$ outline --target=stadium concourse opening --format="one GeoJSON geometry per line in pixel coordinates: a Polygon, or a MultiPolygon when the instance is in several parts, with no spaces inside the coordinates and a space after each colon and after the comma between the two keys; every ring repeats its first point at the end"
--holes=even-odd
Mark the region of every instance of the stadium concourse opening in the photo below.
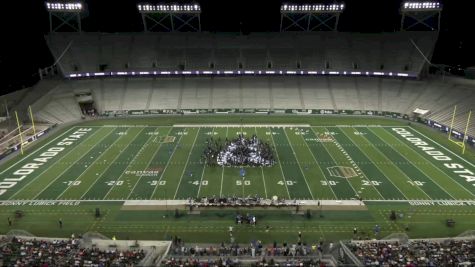
{"type": "MultiPolygon", "coordinates": [[[[19,265],[218,266],[267,266],[474,265],[473,230],[475,198],[475,125],[470,111],[475,108],[475,84],[470,80],[448,74],[444,65],[434,63],[444,28],[442,11],[451,7],[450,3],[384,1],[387,20],[397,18],[386,31],[341,31],[349,21],[356,25],[366,17],[361,11],[366,3],[340,2],[266,4],[265,14],[256,5],[201,2],[175,3],[133,3],[130,17],[120,10],[125,0],[108,7],[101,1],[57,1],[44,3],[50,30],[40,39],[53,59],[36,74],[39,80],[34,86],[3,95],[0,100],[0,182],[0,265],[19,265]],[[252,13],[261,15],[255,27],[273,23],[275,31],[248,32],[252,13]],[[240,13],[230,33],[215,30],[233,19],[233,12],[240,13]],[[213,8],[220,7],[219,13],[225,16],[215,21],[213,8]],[[124,29],[109,29],[110,25],[126,25],[124,29]],[[115,22],[108,9],[122,20],[115,22]]],[[[9,55],[25,55],[5,48],[9,55]]],[[[25,64],[35,59],[15,59],[25,64]]],[[[454,57],[458,50],[448,49],[454,57]]]]}

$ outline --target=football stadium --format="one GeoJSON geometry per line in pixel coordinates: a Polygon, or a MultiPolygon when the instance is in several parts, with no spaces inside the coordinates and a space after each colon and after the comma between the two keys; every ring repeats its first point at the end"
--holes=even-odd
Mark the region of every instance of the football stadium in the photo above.
{"type": "Polygon", "coordinates": [[[134,3],[136,19],[140,18],[144,31],[122,32],[84,31],[82,23],[94,9],[94,2],[48,1],[43,6],[49,26],[43,40],[55,63],[39,69],[35,85],[3,94],[0,128],[0,261],[2,266],[475,266],[475,123],[472,112],[475,107],[475,80],[451,74],[443,65],[431,63],[440,33],[443,2],[399,2],[397,31],[373,33],[339,31],[339,21],[351,7],[343,3],[279,3],[280,32],[214,32],[201,25],[207,6],[199,3],[134,3]]]}

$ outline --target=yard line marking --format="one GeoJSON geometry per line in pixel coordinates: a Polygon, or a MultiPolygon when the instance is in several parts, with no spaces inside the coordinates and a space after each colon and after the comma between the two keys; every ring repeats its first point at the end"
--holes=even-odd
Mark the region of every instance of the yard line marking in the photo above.
{"type": "MultiPolygon", "coordinates": [[[[436,165],[430,160],[426,158],[422,155],[416,150],[410,146],[409,146],[402,141],[395,137],[398,141],[409,148],[415,153],[419,155],[421,157],[426,160],[425,164],[427,164],[427,162],[431,165],[437,169],[442,173],[446,175],[453,181],[462,187],[462,188],[473,196],[475,196],[475,194],[473,193],[464,186],[450,176],[445,173],[441,168],[436,165]]],[[[395,136],[391,134],[391,132],[388,133],[392,135],[393,136],[395,136]]],[[[440,146],[437,142],[436,144],[440,146]]]]}
{"type": "Polygon", "coordinates": [[[284,127],[283,131],[290,146],[298,165],[301,173],[303,176],[305,182],[312,198],[313,201],[315,199],[308,183],[305,175],[301,167],[296,155],[295,150],[294,150],[292,145],[290,139],[289,139],[285,129],[284,127]]]}
{"type": "MultiPolygon", "coordinates": [[[[408,162],[413,166],[415,167],[428,178],[436,185],[445,192],[451,197],[455,200],[457,199],[453,196],[441,186],[425,172],[418,167],[417,164],[414,164],[401,153],[398,150],[394,149],[393,150],[395,151],[404,158],[405,158],[407,162],[408,162]]],[[[397,141],[410,149],[410,148],[408,145],[397,138],[392,138],[394,139],[398,140],[397,141]]],[[[370,129],[370,131],[374,133],[378,138],[384,142],[374,131],[370,129]]],[[[420,156],[420,154],[416,152],[415,151],[416,155],[420,156]]],[[[393,136],[392,134],[391,136],[393,136]]]]}
{"type": "MultiPolygon", "coordinates": [[[[116,160],[125,150],[125,149],[121,152],[117,153],[117,154],[111,162],[104,170],[95,180],[83,194],[80,198],[81,199],[88,193],[93,186],[97,184],[97,183],[100,179],[107,171],[114,164],[116,160]]],[[[121,135],[114,143],[101,154],[101,156],[105,154],[113,145],[127,135],[121,135]]],[[[134,137],[132,140],[136,140],[135,139],[144,129],[143,127],[134,137]]],[[[100,157],[92,164],[91,165],[91,166],[95,164],[101,157],[100,157]]],[[[128,128],[126,131],[127,131],[130,129],[128,128]]],[[[82,175],[85,171],[81,174],[82,175]]],[[[90,167],[89,165],[88,168],[90,167]]]]}
{"type": "MultiPolygon", "coordinates": [[[[24,161],[30,157],[38,151],[39,151],[53,142],[62,137],[72,130],[79,127],[75,126],[77,127],[71,127],[71,128],[47,143],[40,147],[36,149],[31,153],[24,158],[15,163],[8,167],[0,173],[0,175],[4,173],[13,167],[24,161]]],[[[7,161],[7,162],[16,158],[18,156],[16,156],[7,161]]],[[[81,128],[83,128],[82,126],[81,128]]],[[[84,128],[86,128],[85,126],[84,128]]],[[[48,138],[47,136],[46,138],[48,138]]]]}
{"type": "MultiPolygon", "coordinates": [[[[362,171],[360,167],[355,164],[353,159],[352,159],[348,153],[346,153],[346,158],[350,160],[350,162],[354,165],[359,175],[361,176],[368,181],[370,181],[370,180],[364,172],[362,171]]],[[[356,143],[353,142],[353,141],[345,132],[340,129],[340,127],[337,127],[349,140],[353,145],[352,146],[357,148],[357,149],[361,151],[358,147],[356,143]]],[[[375,185],[370,182],[371,187],[384,199],[386,199],[379,191],[376,187],[375,185]]],[[[341,145],[337,142],[336,138],[334,138],[339,147],[343,149],[341,145]]],[[[344,151],[346,152],[347,151],[343,150],[344,151]]],[[[366,155],[367,154],[363,153],[364,154],[366,155]]],[[[370,158],[368,157],[367,157],[368,159],[370,158]]]]}
{"type": "MultiPolygon", "coordinates": [[[[160,181],[162,181],[163,176],[166,171],[166,170],[169,165],[174,154],[177,149],[177,147],[179,144],[181,140],[184,135],[180,135],[180,136],[175,147],[174,147],[173,151],[170,156],[159,178],[157,184],[154,189],[150,197],[150,201],[151,200],[157,189],[159,185],[160,181]]],[[[188,128],[184,128],[184,131],[188,130],[186,129],[188,128]]],[[[175,162],[171,163],[174,164],[174,163],[175,162]]]]}
{"type": "MultiPolygon", "coordinates": [[[[16,192],[10,197],[8,198],[9,200],[11,199],[37,179],[43,174],[47,171],[54,166],[59,162],[65,157],[74,151],[77,147],[77,146],[72,149],[59,158],[56,163],[51,165],[40,173],[34,178],[26,184],[16,192]]],[[[78,146],[85,142],[89,139],[96,135],[99,131],[97,131],[92,134],[79,143],[78,146]]],[[[106,137],[108,135],[107,133],[106,137]]]]}
{"type": "MultiPolygon", "coordinates": [[[[322,145],[322,146],[326,151],[331,158],[332,158],[333,162],[329,164],[339,164],[334,158],[332,154],[327,148],[323,142],[322,145]]],[[[343,179],[346,180],[349,185],[353,190],[355,194],[355,196],[359,196],[359,195],[355,189],[349,181],[348,179],[343,179]]],[[[318,135],[313,128],[311,128],[314,133],[315,136],[319,136],[318,135]]],[[[325,127],[322,128],[327,132],[329,132],[329,130],[325,127]]],[[[332,135],[332,139],[335,143],[336,141],[336,140],[332,135]]]]}
{"type": "MultiPolygon", "coordinates": [[[[407,199],[409,199],[404,193],[404,192],[400,190],[400,188],[396,186],[388,176],[386,176],[379,166],[376,164],[372,163],[386,178],[386,179],[390,181],[393,186],[397,188],[400,193],[407,199]]],[[[340,127],[338,127],[343,134],[347,136],[350,141],[355,144],[356,147],[358,147],[351,137],[344,132],[340,127]]],[[[383,154],[380,150],[375,148],[375,150],[390,162],[389,158],[387,158],[385,154],[383,154]]],[[[371,162],[371,158],[368,155],[363,149],[358,149],[368,158],[371,162]]],[[[406,174],[406,173],[401,170],[395,165],[393,164],[395,168],[399,169],[401,173],[405,176],[410,180],[412,181],[406,174]]],[[[368,143],[372,143],[363,135],[361,135],[364,139],[368,141],[368,143]]],[[[422,189],[418,188],[421,191],[425,194],[430,198],[422,189]]],[[[356,130],[353,126],[352,129],[356,131],[356,130]]]]}
{"type": "MultiPolygon", "coordinates": [[[[203,177],[206,167],[206,163],[205,161],[203,168],[203,170],[201,176],[199,185],[198,190],[196,197],[198,198],[199,196],[200,190],[202,185],[203,177]]],[[[211,132],[213,133],[215,129],[214,127],[213,127],[211,132]]],[[[193,151],[194,146],[192,149],[193,151]]]]}
{"type": "MultiPolygon", "coordinates": [[[[152,161],[155,157],[158,152],[164,143],[165,142],[162,142],[153,154],[151,158],[150,159],[147,164],[147,168],[149,167],[152,161]]],[[[127,199],[129,199],[131,195],[134,191],[139,182],[142,178],[144,175],[142,174],[137,181],[126,198],[127,199]]],[[[167,131],[167,136],[171,133],[172,129],[172,127],[171,126],[168,132],[167,131]]],[[[164,171],[165,170],[163,170],[162,175],[164,171]]],[[[158,181],[157,184],[158,186],[158,181]]],[[[168,160],[167,162],[169,162],[168,160]]]]}
{"type": "MultiPolygon", "coordinates": [[[[302,136],[303,141],[304,141],[307,148],[312,156],[312,157],[314,160],[314,162],[320,171],[328,185],[328,180],[320,165],[315,157],[315,156],[309,146],[306,140],[302,136]]],[[[339,199],[338,198],[334,191],[332,187],[330,185],[330,189],[333,194],[335,197],[335,199],[339,199]]]]}
{"type": "MultiPolygon", "coordinates": [[[[58,179],[68,170],[78,162],[82,157],[78,157],[78,159],[73,162],[62,172],[52,181],[46,186],[37,194],[32,198],[35,199],[51,185],[58,179]]],[[[102,137],[99,141],[99,143],[114,132],[114,129],[113,131],[106,135],[102,137]]],[[[98,145],[93,145],[95,146],[91,146],[91,148],[85,153],[83,154],[85,155],[90,152],[93,148],[97,146],[98,145]]],[[[89,168],[91,166],[89,165],[85,170],[89,168]]],[[[63,192],[64,194],[64,191],[63,192]]]]}
{"type": "MultiPolygon", "coordinates": [[[[221,181],[220,190],[220,198],[222,195],[223,186],[224,174],[224,164],[222,167],[221,181]]],[[[228,136],[229,127],[226,127],[226,139],[228,136]]]]}
{"type": "MultiPolygon", "coordinates": [[[[261,172],[261,176],[263,181],[265,193],[266,200],[268,198],[267,195],[268,197],[267,190],[265,180],[265,176],[263,170],[263,166],[260,166],[261,172]]],[[[255,135],[257,136],[257,127],[254,127],[255,131],[255,135]]]]}
{"type": "Polygon", "coordinates": [[[186,167],[187,165],[196,141],[198,136],[201,129],[201,127],[199,127],[194,140],[192,145],[188,156],[186,162],[184,166],[183,171],[178,184],[176,190],[175,194],[173,199],[175,199],[183,177],[186,170],[186,167]]]}
{"type": "Polygon", "coordinates": [[[280,163],[280,159],[278,154],[277,149],[273,136],[272,131],[273,133],[272,128],[266,128],[270,130],[271,134],[271,138],[274,145],[274,147],[276,154],[278,162],[278,164],[280,168],[282,174],[282,178],[284,181],[285,187],[286,187],[289,198],[290,200],[291,198],[290,193],[288,188],[284,173],[283,172],[282,165],[280,163]]]}
{"type": "MultiPolygon", "coordinates": [[[[369,181],[370,180],[360,167],[358,166],[356,167],[358,171],[361,171],[361,174],[359,174],[365,178],[365,179],[369,181]]],[[[384,199],[386,199],[376,188],[373,184],[372,186],[380,196],[384,199]]],[[[342,148],[341,144],[335,139],[337,138],[333,138],[335,143],[338,144],[339,147],[342,148]]],[[[347,157],[349,159],[354,162],[348,154],[347,157]]],[[[346,136],[347,136],[344,132],[342,133],[346,136]]],[[[327,131],[329,130],[326,127],[327,131]]],[[[339,126],[338,129],[340,129],[339,126]]],[[[349,139],[350,141],[352,140],[350,139],[349,139]]],[[[371,182],[370,184],[372,184],[371,182]]],[[[356,147],[356,144],[355,145],[356,147]]]]}
{"type": "MultiPolygon", "coordinates": [[[[175,147],[174,147],[173,151],[168,160],[160,176],[156,186],[155,187],[150,197],[150,201],[151,200],[157,189],[160,181],[162,180],[163,176],[166,171],[166,170],[169,165],[174,154],[177,149],[177,147],[179,144],[183,136],[184,135],[180,135],[180,136],[175,147]]],[[[184,130],[185,132],[187,128],[184,128],[184,130]]],[[[175,162],[171,163],[174,164],[174,163],[175,162]]]]}
{"type": "MultiPolygon", "coordinates": [[[[132,164],[141,153],[145,146],[146,145],[148,144],[153,137],[153,135],[150,135],[150,136],[147,140],[142,146],[133,158],[128,164],[124,171],[115,181],[115,182],[108,191],[103,198],[104,199],[106,199],[110,192],[116,187],[117,181],[119,181],[121,177],[122,178],[125,173],[130,167],[132,164]]],[[[146,127],[144,127],[142,131],[139,132],[139,133],[129,144],[133,143],[135,140],[146,127]]],[[[156,135],[154,140],[158,137],[156,135]]]]}

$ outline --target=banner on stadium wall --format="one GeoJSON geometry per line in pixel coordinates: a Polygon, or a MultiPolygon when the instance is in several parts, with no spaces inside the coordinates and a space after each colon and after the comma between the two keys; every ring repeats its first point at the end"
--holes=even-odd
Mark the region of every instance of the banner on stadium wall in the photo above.
{"type": "MultiPolygon", "coordinates": [[[[427,125],[428,125],[433,128],[439,129],[441,131],[445,133],[447,133],[450,131],[450,127],[436,122],[431,120],[427,120],[427,125]]],[[[464,134],[455,130],[452,130],[452,134],[451,136],[460,140],[464,140],[464,134]]],[[[467,143],[471,145],[475,145],[475,137],[469,136],[467,136],[467,143]]]]}

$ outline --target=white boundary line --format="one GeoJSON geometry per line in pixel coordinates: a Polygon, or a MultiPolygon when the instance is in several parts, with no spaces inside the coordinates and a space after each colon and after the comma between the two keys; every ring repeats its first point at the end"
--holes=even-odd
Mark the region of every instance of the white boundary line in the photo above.
{"type": "MultiPolygon", "coordinates": [[[[5,169],[1,172],[0,171],[0,175],[3,174],[10,169],[22,162],[31,157],[31,156],[39,151],[53,142],[67,134],[69,132],[78,127],[71,127],[71,128],[50,141],[42,146],[38,148],[37,148],[31,153],[22,159],[13,164],[5,169]]],[[[18,155],[11,159],[9,160],[14,160],[18,155]]],[[[86,128],[85,126],[84,128],[86,128]]]]}
{"type": "MultiPolygon", "coordinates": [[[[56,164],[49,165],[46,169],[39,173],[36,177],[31,180],[17,191],[14,194],[8,198],[10,200],[19,193],[23,190],[33,182],[37,180],[37,179],[51,168],[54,166],[56,166],[56,164]]],[[[59,158],[58,158],[56,163],[60,161],[75,150],[80,144],[82,144],[95,135],[100,131],[98,130],[97,130],[89,136],[80,142],[72,149],[59,158]]]]}
{"type": "MultiPolygon", "coordinates": [[[[330,152],[325,145],[325,143],[321,143],[323,148],[324,148],[328,155],[332,158],[334,166],[335,164],[336,166],[337,162],[333,156],[330,152]]],[[[358,192],[355,189],[349,181],[348,179],[343,179],[346,180],[348,184],[352,189],[354,191],[355,197],[359,196],[358,192]]],[[[314,135],[318,137],[318,135],[313,128],[313,127],[311,128],[314,133],[314,135]]],[[[323,127],[324,131],[330,131],[325,127],[323,127]]],[[[336,142],[336,140],[332,135],[332,139],[336,142]]],[[[330,186],[332,185],[327,185],[330,186]]]]}
{"type": "MultiPolygon", "coordinates": [[[[114,183],[108,191],[103,198],[103,199],[107,199],[106,198],[113,189],[114,188],[116,187],[117,181],[118,181],[124,176],[125,172],[129,169],[136,159],[141,152],[145,145],[147,145],[150,141],[152,139],[153,135],[151,135],[144,143],[134,156],[130,162],[128,164],[122,173],[115,181],[114,183]]],[[[136,136],[132,141],[127,144],[127,146],[131,145],[140,135],[147,127],[144,127],[136,136]]]]}
{"type": "Polygon", "coordinates": [[[230,124],[223,123],[219,124],[174,124],[173,127],[190,128],[242,128],[253,128],[257,127],[264,128],[277,127],[281,128],[296,127],[311,127],[311,125],[307,124],[262,124],[256,123],[252,124],[230,124]]]}
{"type": "MultiPolygon", "coordinates": [[[[196,197],[197,197],[198,199],[199,195],[201,189],[203,178],[205,172],[206,166],[207,168],[206,164],[204,164],[203,169],[201,176],[199,185],[198,190],[196,197]]],[[[215,128],[213,127],[211,131],[213,133],[215,128]]],[[[194,148],[193,146],[192,150],[194,148]]],[[[201,131],[201,128],[200,129],[201,131]]]]}
{"type": "MultiPolygon", "coordinates": [[[[328,180],[323,170],[322,171],[322,167],[318,162],[318,161],[313,153],[304,137],[305,136],[301,136],[303,141],[305,144],[309,152],[312,156],[313,160],[314,158],[314,163],[315,163],[318,169],[327,183],[328,185],[328,180]]],[[[335,198],[335,199],[339,199],[338,198],[334,191],[332,187],[330,185],[330,189],[333,194],[335,198]]],[[[311,132],[312,130],[313,137],[314,135],[317,139],[318,137],[313,130],[310,129],[311,132]]]]}
{"type": "MultiPolygon", "coordinates": [[[[448,194],[452,199],[457,199],[448,192],[440,185],[434,180],[425,172],[418,167],[417,164],[416,164],[411,161],[405,156],[397,150],[391,147],[395,152],[401,156],[408,162],[423,174],[438,187],[448,194]]],[[[398,141],[398,142],[403,144],[404,146],[409,147],[406,143],[401,141],[400,139],[395,137],[392,135],[391,134],[392,137],[398,141]]],[[[385,141],[379,136],[371,130],[370,130],[379,139],[383,142],[385,141]]],[[[414,152],[418,157],[421,157],[418,153],[414,152]]]]}
{"type": "MultiPolygon", "coordinates": [[[[123,154],[123,153],[126,149],[126,147],[123,151],[119,151],[116,156],[112,159],[108,166],[106,167],[89,187],[81,196],[81,199],[90,191],[93,186],[97,184],[97,183],[102,177],[115,163],[118,157],[123,154]]],[[[126,135],[122,135],[113,143],[110,146],[110,147],[105,150],[98,159],[96,159],[92,165],[91,163],[91,166],[95,164],[100,157],[101,159],[103,155],[106,154],[109,149],[115,145],[118,141],[123,139],[126,135]]],[[[145,129],[143,128],[133,137],[132,141],[145,129]]],[[[131,128],[127,128],[127,130],[125,131],[127,131],[131,128]]],[[[126,144],[128,145],[127,146],[131,143],[130,142],[126,144]]],[[[84,174],[85,170],[84,172],[80,175],[84,174]]]]}
{"type": "MultiPolygon", "coordinates": [[[[149,168],[151,163],[164,143],[159,143],[159,145],[155,152],[154,152],[152,156],[148,162],[147,164],[147,168],[149,168]]],[[[127,197],[128,200],[134,191],[136,187],[144,175],[142,174],[137,181],[134,186],[129,193],[127,197]]],[[[166,134],[167,134],[167,136],[171,133],[172,127],[170,127],[170,128],[166,134]]],[[[158,186],[158,182],[157,180],[157,184],[158,186]]]]}
{"type": "MultiPolygon", "coordinates": [[[[387,132],[391,137],[401,143],[406,147],[410,149],[415,154],[424,160],[428,162],[442,174],[447,176],[453,182],[457,184],[463,189],[472,195],[472,197],[475,197],[475,195],[457,181],[450,176],[437,166],[429,159],[428,159],[412,147],[407,144],[403,141],[400,140],[397,136],[392,134],[391,132],[387,132]]],[[[423,171],[424,174],[441,188],[454,199],[455,199],[449,192],[445,191],[445,189],[434,181],[431,177],[424,172],[423,171]]],[[[403,157],[407,160],[407,159],[404,155],[403,157]]],[[[422,173],[422,169],[421,171],[418,167],[415,168],[418,168],[422,173]]],[[[440,146],[437,142],[436,144],[440,146]]]]}
{"type": "MultiPolygon", "coordinates": [[[[334,139],[334,143],[338,146],[336,147],[340,148],[342,152],[343,151],[344,156],[347,156],[347,159],[349,159],[349,163],[353,164],[357,167],[355,168],[358,172],[358,168],[360,171],[362,176],[364,176],[365,180],[369,182],[371,186],[383,199],[386,199],[376,187],[370,180],[363,170],[356,164],[349,154],[338,141],[336,137],[332,136],[332,138],[334,139]]],[[[338,127],[336,128],[343,133],[343,137],[344,135],[350,142],[354,144],[352,140],[338,127]]],[[[327,131],[330,131],[328,130],[330,129],[326,128],[327,131]]],[[[355,143],[355,147],[357,147],[356,145],[355,143]]],[[[360,149],[358,148],[357,148],[358,150],[360,149]]]]}
{"type": "MultiPolygon", "coordinates": [[[[33,203],[38,203],[34,206],[42,206],[39,204],[44,203],[46,204],[51,203],[64,203],[79,202],[78,205],[82,202],[93,202],[97,203],[106,202],[125,202],[129,202],[133,203],[132,201],[152,202],[158,200],[130,200],[126,199],[100,200],[85,199],[73,200],[51,200],[46,199],[42,200],[0,200],[0,206],[5,207],[10,206],[16,206],[13,204],[33,203]],[[5,205],[7,204],[11,204],[13,205],[5,205]]],[[[415,199],[410,199],[406,200],[363,200],[363,202],[371,202],[394,203],[405,203],[414,202],[439,204],[462,204],[467,203],[471,206],[475,206],[475,201],[471,200],[444,200],[436,199],[432,200],[422,199],[423,200],[415,199]]],[[[318,201],[329,201],[333,202],[337,204],[344,201],[348,201],[349,200],[322,199],[318,201]]],[[[186,204],[186,200],[172,200],[170,199],[166,201],[180,201],[184,204],[186,204]]],[[[454,206],[452,205],[424,205],[427,206],[454,206]]],[[[298,202],[304,202],[310,200],[297,199],[298,202]]]]}
{"type": "MultiPolygon", "coordinates": [[[[220,188],[220,197],[222,197],[223,186],[224,174],[224,164],[222,167],[221,179],[220,188]]],[[[228,128],[227,126],[226,131],[226,139],[228,136],[229,126],[228,128]]]]}
{"type": "MultiPolygon", "coordinates": [[[[267,190],[265,180],[265,176],[263,170],[263,166],[260,166],[261,171],[261,175],[264,187],[265,195],[266,198],[268,198],[267,190]]],[[[258,135],[257,131],[257,127],[254,127],[256,137],[258,135]]]]}
{"type": "MultiPolygon", "coordinates": [[[[180,136],[174,148],[172,153],[169,158],[160,176],[157,182],[157,184],[152,192],[152,193],[149,200],[152,200],[152,198],[154,195],[156,191],[159,186],[160,181],[162,181],[164,173],[166,172],[167,168],[173,157],[177,148],[180,143],[182,138],[185,135],[180,135],[180,136]]],[[[183,130],[181,131],[186,131],[186,128],[183,130]]]]}
{"type": "Polygon", "coordinates": [[[287,192],[290,200],[291,198],[290,193],[288,188],[286,180],[282,167],[281,163],[277,149],[277,147],[274,140],[272,132],[273,132],[272,128],[268,128],[271,134],[270,134],[275,150],[275,151],[277,158],[279,167],[281,171],[282,177],[283,181],[284,179],[284,184],[287,190],[287,192]]]}
{"type": "Polygon", "coordinates": [[[293,153],[293,155],[295,159],[306,184],[310,194],[312,198],[312,200],[315,200],[312,190],[311,190],[305,175],[300,165],[300,163],[297,157],[294,148],[293,150],[292,142],[291,142],[285,129],[283,129],[283,131],[285,135],[286,139],[289,144],[293,153]]]}
{"type": "Polygon", "coordinates": [[[435,141],[429,137],[426,136],[410,126],[406,126],[410,128],[419,134],[424,137],[431,141],[440,147],[444,149],[453,155],[457,157],[466,163],[475,168],[475,165],[472,163],[461,157],[450,150],[444,146],[435,141]]]}
{"type": "MultiPolygon", "coordinates": [[[[96,143],[96,145],[91,146],[91,148],[86,151],[83,155],[79,157],[72,163],[66,168],[54,179],[38,193],[31,199],[35,199],[48,188],[58,179],[65,173],[81,159],[94,148],[103,140],[111,134],[112,134],[113,130],[112,132],[104,136],[98,140],[98,143],[96,143]]],[[[85,169],[83,172],[87,170],[92,164],[85,168],[85,169]]],[[[60,193],[62,194],[66,191],[69,186],[68,187],[60,193]]],[[[83,174],[81,173],[78,177],[83,174]]]]}
{"type": "Polygon", "coordinates": [[[192,145],[188,156],[184,166],[183,171],[181,175],[180,179],[175,192],[173,200],[174,198],[175,200],[178,191],[180,187],[182,180],[183,177],[186,170],[186,168],[188,164],[189,159],[192,153],[193,147],[194,149],[195,143],[196,141],[198,136],[201,129],[201,127],[199,127],[195,137],[192,145]]]}
{"type": "MultiPolygon", "coordinates": [[[[409,180],[413,181],[412,179],[408,177],[406,173],[404,172],[393,163],[381,150],[377,149],[377,147],[372,146],[373,148],[379,154],[386,158],[388,162],[390,162],[396,170],[404,175],[409,180]]],[[[374,160],[372,163],[400,193],[407,199],[409,199],[408,198],[400,188],[393,183],[393,182],[378,165],[374,163],[374,160]]],[[[371,161],[372,161],[371,157],[364,150],[359,148],[355,141],[341,129],[340,129],[348,138],[351,142],[355,144],[356,147],[371,161]]],[[[359,135],[367,142],[371,145],[372,145],[372,142],[365,137],[365,135],[359,135]]],[[[431,197],[423,190],[418,187],[419,191],[423,192],[425,194],[431,199],[431,197]]],[[[356,130],[353,126],[352,129],[356,131],[356,130]]]]}
{"type": "MultiPolygon", "coordinates": [[[[426,158],[425,155],[419,152],[414,148],[404,143],[404,141],[402,141],[395,135],[390,132],[389,133],[389,134],[408,147],[426,161],[428,162],[442,174],[445,175],[451,179],[449,180],[451,180],[457,184],[463,189],[475,197],[475,194],[473,193],[467,188],[461,184],[455,179],[454,179],[449,175],[442,169],[438,166],[433,163],[432,160],[426,158]]],[[[437,142],[436,145],[438,145],[440,146],[437,142]]]]}

